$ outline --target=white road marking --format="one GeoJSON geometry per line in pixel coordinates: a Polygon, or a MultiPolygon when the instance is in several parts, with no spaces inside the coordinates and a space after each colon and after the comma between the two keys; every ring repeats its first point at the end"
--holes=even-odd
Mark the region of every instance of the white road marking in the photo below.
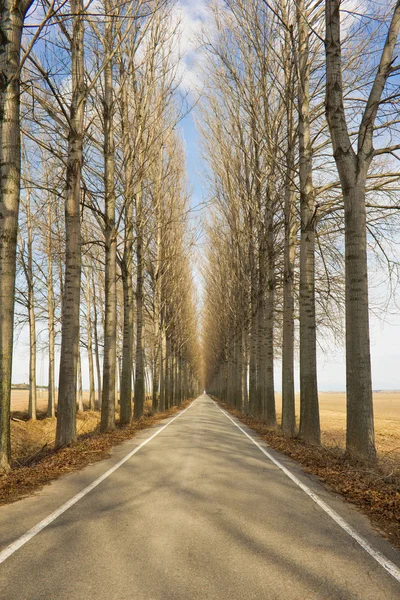
{"type": "Polygon", "coordinates": [[[190,406],[185,409],[167,423],[126,455],[125,457],[90,484],[56,510],[11,544],[0,552],[0,564],[13,554],[30,540],[44,529],[101,483],[119,468],[143,447],[158,435],[166,428],[193,406],[195,400],[190,406]]]}
{"type": "Polygon", "coordinates": [[[364,538],[337,513],[306,485],[299,480],[292,472],[283,465],[269,452],[264,448],[251,436],[231,418],[229,414],[218,406],[218,404],[214,402],[217,408],[253,443],[257,446],[260,451],[282,471],[299,487],[327,514],[349,535],[376,561],[395,579],[400,582],[400,569],[382,554],[371,546],[365,538],[364,538]]]}

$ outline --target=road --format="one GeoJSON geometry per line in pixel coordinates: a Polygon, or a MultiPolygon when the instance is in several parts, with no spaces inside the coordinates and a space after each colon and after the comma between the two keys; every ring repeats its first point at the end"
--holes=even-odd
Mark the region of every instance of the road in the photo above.
{"type": "MultiPolygon", "coordinates": [[[[400,583],[392,576],[250,440],[205,394],[172,422],[166,421],[149,430],[142,430],[137,437],[116,448],[111,458],[54,482],[32,497],[0,509],[0,550],[4,550],[14,541],[149,439],[154,437],[93,489],[0,564],[0,600],[273,600],[400,600],[400,583]]],[[[325,489],[287,458],[269,449],[270,454],[344,519],[378,551],[399,567],[400,555],[372,530],[366,518],[325,489]]]]}

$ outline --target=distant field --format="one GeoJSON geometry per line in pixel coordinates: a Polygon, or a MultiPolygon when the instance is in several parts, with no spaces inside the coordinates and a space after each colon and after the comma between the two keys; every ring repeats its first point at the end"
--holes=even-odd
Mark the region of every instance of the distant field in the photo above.
{"type": "MultiPolygon", "coordinates": [[[[374,394],[375,429],[377,449],[381,456],[386,454],[391,461],[398,462],[400,469],[400,392],[379,392],[374,394]]],[[[319,396],[320,404],[321,426],[323,443],[327,445],[345,447],[346,402],[344,393],[321,392],[319,396]]],[[[12,411],[26,411],[28,407],[28,390],[12,390],[12,411]]],[[[47,391],[41,389],[38,393],[38,410],[45,410],[47,405],[47,391]]],[[[281,394],[276,395],[277,403],[278,419],[280,418],[281,406],[281,394]]],[[[297,393],[296,398],[296,411],[299,416],[299,397],[297,393]]],[[[88,392],[84,392],[84,402],[88,401],[88,392]]]]}
{"type": "MultiPolygon", "coordinates": [[[[388,457],[400,465],[400,392],[389,392],[374,392],[374,408],[376,443],[380,456],[389,453],[388,457]]],[[[346,398],[345,393],[325,392],[320,392],[319,396],[322,440],[325,445],[345,447],[346,410],[346,398]]],[[[277,393],[277,409],[279,419],[281,410],[281,395],[277,393]]],[[[296,393],[296,414],[299,415],[299,395],[296,393]]]]}
{"type": "MultiPolygon", "coordinates": [[[[28,410],[29,390],[12,390],[11,399],[11,411],[19,411],[23,412],[28,410]]],[[[39,389],[37,393],[37,408],[41,411],[45,411],[47,407],[48,395],[47,390],[43,390],[39,389]]],[[[89,392],[83,392],[83,396],[84,402],[88,401],[89,396],[89,392]]]]}

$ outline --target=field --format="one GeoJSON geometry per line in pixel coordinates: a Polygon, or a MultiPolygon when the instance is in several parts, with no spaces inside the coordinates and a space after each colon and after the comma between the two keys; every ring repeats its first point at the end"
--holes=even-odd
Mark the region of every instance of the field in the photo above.
{"type": "MultiPolygon", "coordinates": [[[[379,457],[395,465],[400,469],[400,392],[374,392],[374,410],[376,445],[379,457]]],[[[344,392],[320,392],[319,396],[322,439],[322,443],[327,446],[345,447],[346,407],[346,397],[344,392]]],[[[281,404],[281,396],[277,393],[277,403],[278,419],[280,418],[281,404]]],[[[296,414],[299,415],[299,395],[296,393],[296,414]]]]}
{"type": "MultiPolygon", "coordinates": [[[[400,463],[400,392],[380,392],[374,394],[375,429],[377,449],[380,456],[384,456],[400,463]]],[[[345,432],[346,416],[345,393],[321,392],[319,396],[321,421],[322,440],[325,445],[344,447],[345,443],[345,432]]],[[[12,390],[12,410],[20,415],[26,411],[28,406],[28,390],[12,390]]],[[[97,424],[97,415],[91,412],[79,415],[78,430],[81,434],[94,428],[97,424]]],[[[45,435],[44,443],[50,444],[54,438],[54,422],[47,418],[44,423],[37,424],[45,435]]],[[[38,390],[38,411],[45,411],[47,404],[47,390],[38,390]]],[[[281,403],[281,396],[277,393],[277,404],[278,418],[280,417],[281,403]]],[[[31,429],[39,429],[32,424],[22,424],[28,435],[29,429],[25,426],[32,425],[31,429]]],[[[297,394],[296,399],[296,413],[299,414],[299,398],[297,394]]],[[[21,424],[13,421],[13,429],[20,429],[21,424]]],[[[84,403],[88,398],[88,393],[84,391],[84,403]]]]}
{"type": "MultiPolygon", "coordinates": [[[[28,402],[29,392],[26,390],[12,390],[12,397],[11,404],[12,416],[18,420],[12,420],[11,425],[11,435],[12,453],[13,459],[20,463],[27,464],[36,457],[41,450],[52,446],[55,439],[56,419],[42,418],[47,408],[47,390],[38,390],[38,396],[37,407],[39,420],[32,422],[25,421],[28,407],[28,402]]],[[[77,415],[77,431],[78,435],[93,431],[97,426],[99,422],[99,413],[92,411],[86,411],[77,415]]],[[[84,393],[83,396],[85,405],[88,401],[88,393],[84,393]]]]}
{"type": "MultiPolygon", "coordinates": [[[[28,390],[12,390],[11,404],[11,408],[12,412],[26,412],[28,409],[28,404],[29,394],[28,390]]],[[[38,411],[46,411],[47,407],[47,400],[48,396],[47,391],[48,390],[38,389],[37,394],[37,405],[38,411]]],[[[87,391],[83,393],[84,403],[88,400],[89,395],[87,391]]]]}

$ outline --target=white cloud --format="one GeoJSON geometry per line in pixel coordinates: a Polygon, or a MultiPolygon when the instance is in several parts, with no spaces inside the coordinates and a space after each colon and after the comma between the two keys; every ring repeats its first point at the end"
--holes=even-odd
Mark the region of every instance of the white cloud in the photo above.
{"type": "Polygon", "coordinates": [[[179,76],[182,88],[186,91],[196,95],[200,92],[202,86],[201,75],[202,66],[205,60],[204,55],[200,49],[202,28],[206,26],[208,30],[211,25],[211,20],[207,0],[179,0],[176,7],[175,19],[180,23],[179,31],[180,29],[179,53],[181,57],[179,68],[179,76]]]}

